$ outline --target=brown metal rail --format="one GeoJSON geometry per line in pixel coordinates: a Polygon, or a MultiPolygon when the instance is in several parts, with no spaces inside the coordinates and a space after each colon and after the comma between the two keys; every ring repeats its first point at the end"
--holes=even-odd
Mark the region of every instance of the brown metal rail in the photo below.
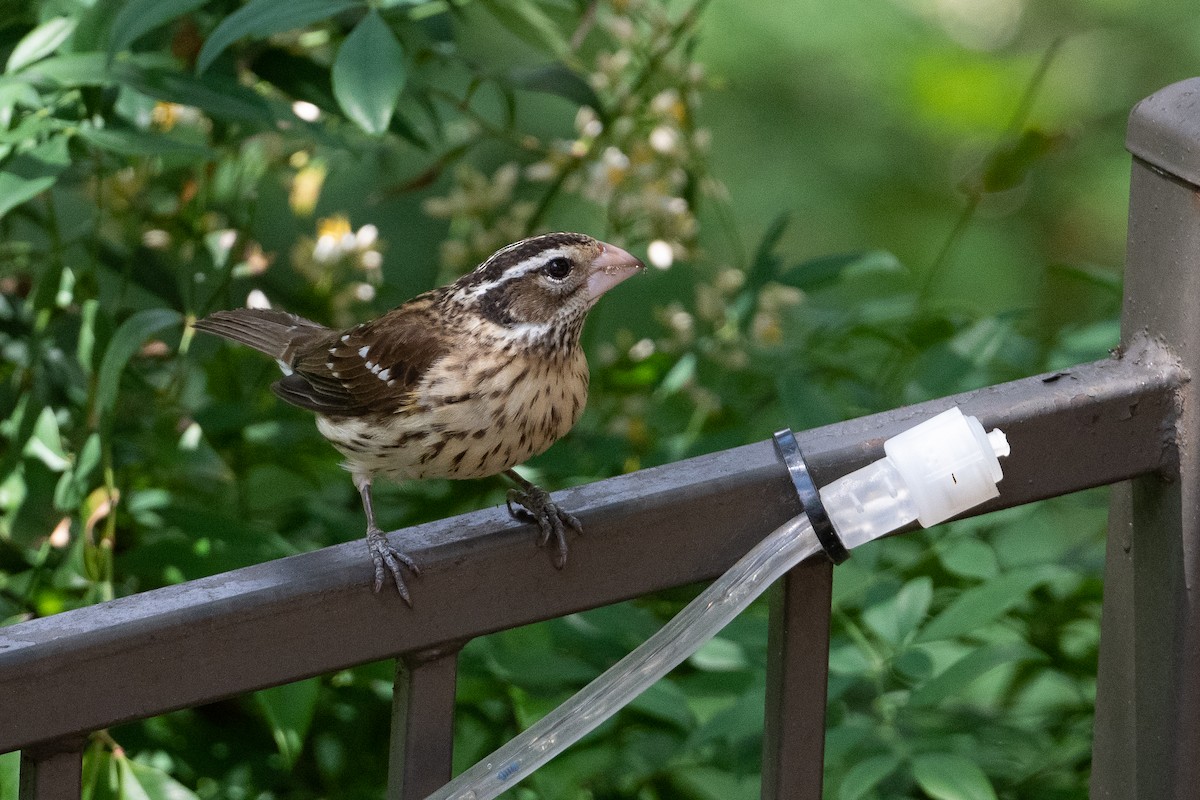
{"type": "MultiPolygon", "coordinates": [[[[788,477],[769,440],[564,491],[556,497],[583,520],[588,534],[572,543],[572,559],[561,573],[533,550],[527,532],[498,507],[394,532],[424,568],[412,585],[415,609],[389,594],[373,594],[357,541],[0,629],[0,752],[22,749],[21,800],[79,797],[81,752],[88,732],[384,658],[397,658],[388,797],[421,799],[450,777],[456,653],[469,638],[717,576],[768,532],[800,510],[788,477]]],[[[812,430],[797,436],[819,485],[880,457],[883,439],[954,404],[1007,433],[1012,447],[999,497],[978,513],[1131,479],[1150,503],[1146,533],[1117,498],[1111,537],[1165,540],[1169,557],[1134,549],[1146,566],[1110,549],[1105,605],[1096,749],[1113,768],[1097,769],[1093,792],[1111,797],[1184,797],[1194,783],[1200,740],[1200,643],[1189,598],[1197,583],[1195,438],[1197,410],[1187,399],[1187,372],[1200,356],[1200,325],[1194,324],[1200,297],[1200,206],[1195,188],[1161,172],[1134,144],[1135,170],[1125,352],[1114,358],[812,430]],[[1182,696],[1184,704],[1170,715],[1179,747],[1154,738],[1156,712],[1182,696]],[[1151,632],[1112,645],[1148,613],[1166,614],[1151,632]],[[1126,730],[1140,733],[1132,752],[1121,753],[1126,730]],[[1171,247],[1157,250],[1137,236],[1162,237],[1171,247]],[[1168,219],[1139,227],[1139,219],[1165,210],[1168,219]],[[1179,692],[1161,699],[1157,680],[1179,692]]],[[[766,798],[820,798],[821,791],[831,567],[815,559],[793,570],[772,598],[762,796],[766,798]]],[[[1200,97],[1200,81],[1169,87],[1158,96],[1184,88],[1200,97]]]]}

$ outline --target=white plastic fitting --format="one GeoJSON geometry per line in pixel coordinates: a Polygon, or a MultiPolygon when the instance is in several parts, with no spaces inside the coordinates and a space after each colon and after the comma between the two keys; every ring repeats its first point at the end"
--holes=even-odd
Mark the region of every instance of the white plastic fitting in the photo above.
{"type": "Polygon", "coordinates": [[[964,416],[956,406],[887,440],[884,445],[886,457],[828,484],[820,490],[820,496],[834,527],[846,548],[850,549],[881,536],[916,519],[924,528],[937,524],[1000,494],[996,484],[1003,478],[998,458],[1010,454],[1007,438],[998,428],[986,433],[977,418],[964,416]]]}

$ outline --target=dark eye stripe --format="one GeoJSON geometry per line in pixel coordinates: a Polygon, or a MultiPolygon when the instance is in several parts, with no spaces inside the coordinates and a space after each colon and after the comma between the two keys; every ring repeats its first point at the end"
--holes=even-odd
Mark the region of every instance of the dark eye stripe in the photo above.
{"type": "Polygon", "coordinates": [[[499,252],[475,270],[460,280],[460,284],[469,286],[495,281],[501,278],[507,270],[541,253],[558,248],[576,245],[585,245],[592,241],[587,235],[574,233],[554,233],[531,238],[518,243],[514,246],[499,252]]]}

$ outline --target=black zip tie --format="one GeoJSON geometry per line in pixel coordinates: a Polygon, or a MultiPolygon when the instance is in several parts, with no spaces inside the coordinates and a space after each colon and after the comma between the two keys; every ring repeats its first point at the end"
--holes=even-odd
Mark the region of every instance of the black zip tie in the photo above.
{"type": "Polygon", "coordinates": [[[773,438],[776,450],[787,468],[794,487],[815,534],[825,552],[834,564],[840,564],[848,558],[849,554],[833,526],[820,497],[819,492],[812,479],[793,432],[786,428],[775,433],[773,438]]]}

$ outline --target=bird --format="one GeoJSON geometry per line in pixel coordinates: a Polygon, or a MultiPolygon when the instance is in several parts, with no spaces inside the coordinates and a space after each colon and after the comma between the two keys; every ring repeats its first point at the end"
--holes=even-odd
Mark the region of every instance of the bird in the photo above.
{"type": "Polygon", "coordinates": [[[545,451],[575,425],[586,403],[590,371],[579,339],[587,313],[604,293],[645,268],[643,262],[623,249],[581,233],[561,232],[530,237],[502,248],[456,281],[419,295],[372,320],[339,331],[282,310],[249,308],[216,311],[192,323],[196,329],[246,345],[276,360],[284,375],[270,387],[282,401],[315,412],[318,431],[340,452],[360,496],[367,523],[366,541],[374,569],[374,591],[379,593],[389,572],[402,599],[413,606],[403,569],[419,576],[417,561],[390,543],[376,522],[370,488],[377,477],[397,481],[434,478],[472,479],[504,474],[516,484],[506,495],[507,511],[518,520],[537,524],[539,546],[552,547],[552,562],[560,570],[567,560],[567,529],[582,533],[580,520],[552,501],[549,493],[520,475],[512,468],[545,451]]]}

